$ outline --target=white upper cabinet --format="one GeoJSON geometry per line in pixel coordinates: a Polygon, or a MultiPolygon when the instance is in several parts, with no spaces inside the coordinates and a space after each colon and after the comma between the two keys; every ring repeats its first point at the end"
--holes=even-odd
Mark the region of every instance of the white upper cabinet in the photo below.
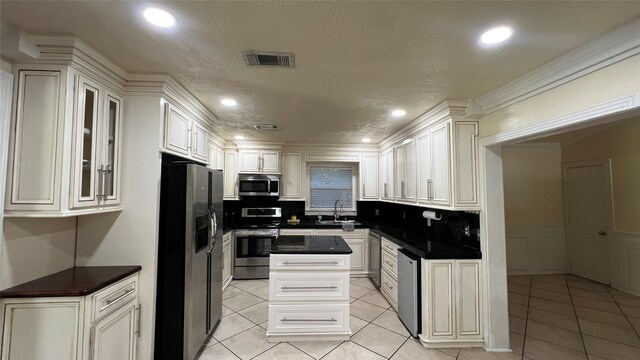
{"type": "Polygon", "coordinates": [[[282,156],[282,181],[281,179],[282,186],[280,199],[289,200],[293,199],[298,200],[303,200],[303,195],[302,155],[301,153],[283,153],[282,156]]]}
{"type": "Polygon", "coordinates": [[[209,166],[211,169],[224,170],[224,150],[217,146],[210,144],[209,147],[209,166]]]}
{"type": "Polygon", "coordinates": [[[280,174],[280,165],[279,161],[280,155],[280,151],[272,150],[242,149],[239,152],[239,172],[246,173],[267,173],[280,174]]]}
{"type": "Polygon", "coordinates": [[[427,204],[435,204],[445,206],[450,206],[452,198],[451,193],[451,175],[450,126],[451,122],[445,122],[429,129],[417,138],[418,154],[418,201],[427,204]]]}
{"type": "Polygon", "coordinates": [[[414,202],[416,198],[416,182],[415,149],[415,142],[413,139],[409,139],[403,144],[395,148],[395,199],[399,201],[408,202],[414,202]]]}
{"type": "Polygon", "coordinates": [[[224,155],[224,171],[223,176],[224,180],[223,184],[224,192],[224,200],[238,200],[238,173],[237,169],[238,159],[238,152],[234,150],[225,150],[224,155]]]}
{"type": "Polygon", "coordinates": [[[363,154],[362,160],[360,164],[360,175],[362,186],[360,194],[361,194],[361,199],[366,200],[376,200],[379,198],[378,187],[378,154],[363,154]]]}
{"type": "Polygon", "coordinates": [[[387,200],[394,200],[394,165],[393,148],[381,153],[379,158],[380,166],[379,170],[380,174],[380,198],[387,200]]]}
{"type": "Polygon", "coordinates": [[[203,126],[183,111],[171,103],[165,102],[165,127],[164,146],[165,150],[182,156],[194,159],[199,161],[208,162],[209,157],[208,138],[208,132],[203,126]]]}
{"type": "Polygon", "coordinates": [[[417,137],[418,197],[418,202],[438,208],[451,209],[466,209],[473,210],[480,209],[477,194],[476,142],[478,134],[478,123],[474,121],[458,121],[449,119],[428,128],[417,137]]]}
{"type": "Polygon", "coordinates": [[[122,120],[122,98],[112,89],[71,67],[48,65],[25,65],[15,67],[17,81],[15,85],[14,103],[8,172],[6,207],[5,216],[45,217],[68,216],[119,210],[120,196],[120,171],[122,120]]]}

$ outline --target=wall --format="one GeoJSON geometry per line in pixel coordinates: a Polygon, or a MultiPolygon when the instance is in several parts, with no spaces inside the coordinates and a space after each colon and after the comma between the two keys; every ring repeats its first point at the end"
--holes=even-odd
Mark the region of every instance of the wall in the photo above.
{"type": "Polygon", "coordinates": [[[640,185],[640,118],[635,118],[612,126],[601,132],[562,148],[562,162],[568,162],[611,158],[612,189],[613,193],[614,231],[609,237],[610,247],[611,282],[614,287],[640,295],[640,185]]]}
{"type": "Polygon", "coordinates": [[[2,249],[0,261],[0,289],[4,289],[70,268],[74,266],[76,235],[76,216],[67,218],[38,219],[30,218],[4,218],[4,228],[0,245],[2,249]]]}
{"type": "Polygon", "coordinates": [[[480,122],[480,133],[481,137],[521,128],[551,119],[555,117],[586,109],[605,102],[640,93],[640,54],[630,58],[533,97],[483,117],[480,122]]]}
{"type": "Polygon", "coordinates": [[[507,269],[509,274],[565,273],[567,269],[567,251],[564,233],[561,164],[561,149],[559,145],[548,145],[525,144],[502,148],[507,259],[507,269]]]}
{"type": "Polygon", "coordinates": [[[125,98],[123,123],[122,204],[124,211],[117,213],[81,216],[78,223],[77,266],[119,265],[142,265],[142,270],[140,274],[141,332],[138,348],[138,359],[152,359],[154,333],[158,226],[159,186],[161,167],[161,156],[159,151],[161,138],[161,97],[130,96],[125,98]]]}

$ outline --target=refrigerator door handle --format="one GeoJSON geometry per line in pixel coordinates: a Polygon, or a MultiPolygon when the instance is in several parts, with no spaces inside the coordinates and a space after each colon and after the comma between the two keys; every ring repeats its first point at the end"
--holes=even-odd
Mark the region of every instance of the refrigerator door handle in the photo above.
{"type": "Polygon", "coordinates": [[[210,242],[209,248],[207,252],[209,254],[212,252],[216,242],[217,224],[217,219],[215,211],[216,210],[212,207],[209,208],[210,215],[212,234],[210,239],[209,240],[209,244],[210,242]]]}

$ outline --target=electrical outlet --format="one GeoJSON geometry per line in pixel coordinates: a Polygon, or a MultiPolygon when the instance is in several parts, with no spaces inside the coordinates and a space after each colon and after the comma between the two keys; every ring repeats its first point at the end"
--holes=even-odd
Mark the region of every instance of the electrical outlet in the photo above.
{"type": "Polygon", "coordinates": [[[406,220],[406,211],[403,211],[403,215],[402,216],[403,220],[406,220]]]}
{"type": "Polygon", "coordinates": [[[464,227],[464,235],[466,236],[470,236],[470,228],[468,225],[464,227]]]}
{"type": "Polygon", "coordinates": [[[379,216],[380,215],[379,210],[380,209],[375,209],[375,216],[379,216]]]}

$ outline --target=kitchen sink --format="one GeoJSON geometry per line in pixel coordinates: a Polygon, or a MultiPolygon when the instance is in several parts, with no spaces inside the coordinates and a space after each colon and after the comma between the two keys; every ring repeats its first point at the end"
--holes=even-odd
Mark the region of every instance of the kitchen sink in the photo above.
{"type": "Polygon", "coordinates": [[[361,225],[361,223],[357,222],[354,220],[340,220],[336,221],[332,220],[318,220],[314,223],[316,223],[316,225],[341,225],[344,223],[350,223],[354,225],[361,225]]]}

